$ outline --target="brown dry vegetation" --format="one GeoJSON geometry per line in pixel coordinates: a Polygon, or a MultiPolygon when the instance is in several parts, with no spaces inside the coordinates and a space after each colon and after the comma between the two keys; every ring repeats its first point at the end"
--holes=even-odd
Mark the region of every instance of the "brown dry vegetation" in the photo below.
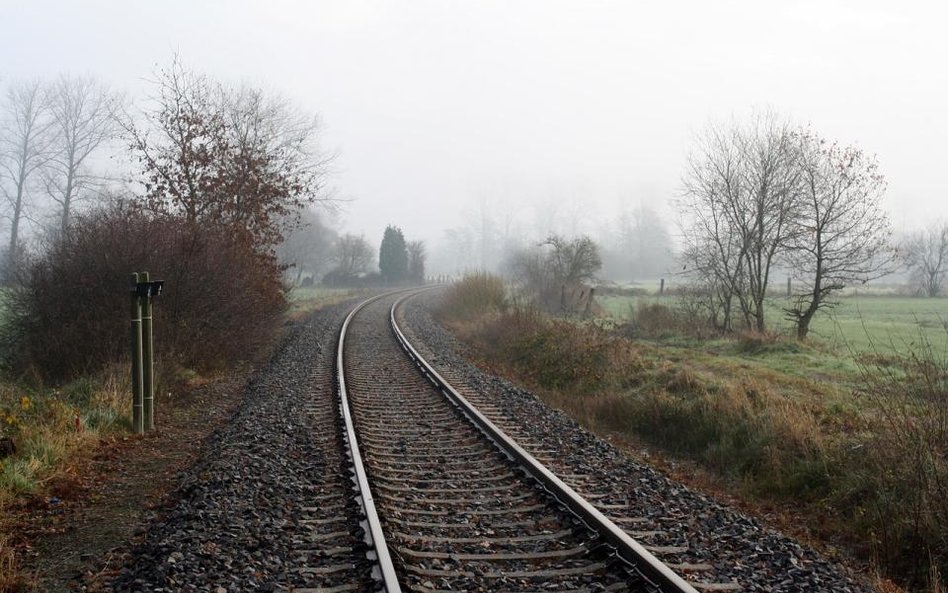
{"type": "Polygon", "coordinates": [[[13,438],[17,448],[16,454],[0,461],[0,510],[4,516],[0,523],[0,592],[17,591],[25,587],[25,577],[21,574],[17,546],[24,543],[13,538],[13,506],[20,501],[53,498],[68,500],[74,496],[81,466],[95,453],[102,438],[127,430],[129,423],[126,393],[129,389],[126,369],[107,369],[95,377],[76,380],[58,389],[40,389],[0,385],[0,421],[3,425],[2,433],[13,438]]]}
{"type": "MultiPolygon", "coordinates": [[[[42,500],[58,497],[56,489],[77,481],[78,467],[98,449],[102,436],[129,431],[129,386],[127,357],[128,343],[129,274],[141,269],[166,282],[166,290],[155,302],[156,393],[162,396],[177,389],[181,380],[226,370],[233,371],[265,357],[280,331],[287,305],[279,266],[271,251],[238,230],[198,224],[176,214],[147,212],[129,202],[119,201],[76,217],[67,231],[57,238],[25,269],[17,284],[4,292],[3,358],[6,383],[0,383],[0,436],[13,438],[17,452],[0,461],[0,510],[6,511],[13,502],[31,498],[42,500]]],[[[0,591],[14,590],[20,580],[10,539],[0,539],[0,591]]],[[[9,532],[9,525],[0,525],[0,537],[9,532]]]]}
{"type": "Polygon", "coordinates": [[[77,217],[69,232],[55,241],[46,252],[31,265],[22,282],[7,295],[9,318],[4,334],[7,361],[15,372],[47,382],[59,382],[97,371],[128,354],[129,274],[134,271],[150,271],[152,278],[165,280],[165,291],[155,302],[156,347],[159,360],[189,368],[207,369],[222,368],[233,361],[251,359],[272,340],[286,306],[279,266],[271,254],[254,246],[247,238],[231,230],[195,224],[179,216],[145,213],[130,203],[121,202],[77,217]]]}
{"type": "MultiPolygon", "coordinates": [[[[773,336],[747,334],[733,339],[730,356],[704,350],[701,341],[682,347],[629,339],[627,331],[554,319],[525,306],[475,317],[452,313],[458,287],[447,298],[440,318],[464,340],[474,346],[487,364],[527,384],[548,401],[600,433],[624,434],[658,448],[666,455],[692,461],[726,480],[742,497],[762,505],[791,505],[801,512],[814,539],[846,548],[855,557],[914,590],[939,591],[938,573],[944,574],[948,565],[948,398],[945,361],[930,351],[904,356],[868,357],[854,374],[826,374],[826,365],[813,364],[819,372],[809,373],[807,365],[824,354],[773,336]],[[779,356],[790,361],[774,365],[764,363],[779,356]]],[[[677,324],[665,329],[652,317],[649,332],[677,331],[677,324]]]]}

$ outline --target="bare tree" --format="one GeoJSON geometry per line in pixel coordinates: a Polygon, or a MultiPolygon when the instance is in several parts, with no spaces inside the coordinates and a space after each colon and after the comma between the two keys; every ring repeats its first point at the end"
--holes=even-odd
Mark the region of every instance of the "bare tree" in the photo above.
{"type": "Polygon", "coordinates": [[[7,90],[2,107],[0,126],[0,187],[8,209],[10,235],[5,272],[7,279],[16,273],[21,249],[21,227],[30,199],[28,185],[31,178],[49,159],[51,123],[44,86],[37,80],[13,83],[7,90]]]}
{"type": "Polygon", "coordinates": [[[535,301],[551,310],[558,309],[566,313],[579,303],[575,297],[588,298],[584,284],[594,279],[602,264],[598,247],[594,241],[586,236],[570,239],[552,233],[546,240],[532,248],[518,250],[511,254],[508,269],[535,301]]]}
{"type": "Polygon", "coordinates": [[[277,254],[282,264],[295,274],[293,278],[296,285],[300,284],[304,275],[308,273],[314,277],[327,271],[333,259],[336,237],[336,233],[326,225],[319,213],[312,209],[305,209],[300,215],[298,223],[290,225],[283,242],[277,247],[277,254]]]}
{"type": "Polygon", "coordinates": [[[718,328],[729,332],[733,327],[732,317],[735,301],[740,301],[740,311],[748,311],[746,260],[748,245],[732,215],[735,207],[746,201],[746,190],[742,177],[742,157],[737,129],[727,131],[712,127],[707,130],[701,139],[697,153],[691,154],[685,179],[684,195],[678,206],[688,218],[683,225],[685,242],[683,271],[707,287],[714,309],[711,316],[718,328]]]}
{"type": "Polygon", "coordinates": [[[425,266],[427,255],[424,241],[416,240],[407,242],[408,266],[408,274],[410,279],[415,282],[421,284],[425,282],[425,266]]]}
{"type": "MultiPolygon", "coordinates": [[[[692,261],[694,272],[709,275],[717,286],[727,292],[724,302],[736,301],[747,326],[759,331],[766,330],[765,303],[771,270],[784,243],[798,202],[799,173],[794,165],[794,152],[790,124],[771,113],[756,115],[749,126],[742,127],[734,124],[728,129],[711,127],[700,140],[698,149],[690,158],[684,181],[684,196],[680,203],[686,217],[687,253],[699,258],[692,261]]],[[[727,311],[725,318],[730,329],[730,315],[727,311]]]]}
{"type": "Polygon", "coordinates": [[[292,215],[308,204],[319,202],[326,206],[332,205],[326,184],[332,155],[323,154],[317,143],[321,128],[317,117],[302,111],[281,96],[265,96],[261,90],[244,86],[237,89],[218,88],[226,124],[228,148],[224,174],[229,182],[224,187],[224,199],[218,200],[214,209],[229,224],[249,228],[257,236],[270,236],[271,243],[280,239],[272,223],[275,217],[292,215]]]}
{"type": "Polygon", "coordinates": [[[342,276],[353,277],[366,271],[373,262],[373,249],[364,236],[347,233],[339,237],[336,242],[333,259],[336,265],[334,270],[342,276]]]}
{"type": "Polygon", "coordinates": [[[941,223],[930,227],[925,230],[914,233],[903,242],[902,249],[904,260],[913,281],[921,293],[929,297],[936,297],[942,292],[948,271],[948,223],[941,223]]]}
{"type": "Polygon", "coordinates": [[[103,178],[94,176],[88,169],[87,160],[116,134],[118,127],[114,116],[118,97],[108,87],[91,77],[62,76],[49,87],[49,107],[51,116],[53,143],[49,161],[43,171],[43,179],[46,192],[59,207],[59,226],[62,231],[66,231],[76,201],[84,197],[83,193],[95,185],[101,185],[103,178]]]}
{"type": "Polygon", "coordinates": [[[749,191],[747,207],[749,216],[744,218],[735,213],[735,218],[741,221],[740,229],[747,242],[746,262],[749,294],[752,307],[750,316],[753,320],[756,331],[763,332],[765,328],[765,302],[772,267],[776,260],[797,214],[795,210],[799,196],[799,172],[794,163],[794,149],[791,129],[787,121],[779,121],[773,113],[757,117],[742,149],[748,166],[744,173],[749,191]]]}
{"type": "Polygon", "coordinates": [[[589,237],[583,236],[569,240],[557,235],[551,235],[542,243],[552,247],[547,260],[554,282],[559,284],[576,285],[592,280],[601,267],[602,263],[598,247],[589,237]]]}
{"type": "Polygon", "coordinates": [[[330,156],[323,155],[317,147],[318,127],[316,119],[296,111],[284,99],[267,97],[259,90],[247,88],[233,90],[202,75],[189,71],[176,60],[166,69],[159,71],[156,83],[158,93],[153,102],[153,109],[145,113],[146,126],[136,126],[126,118],[125,125],[132,149],[142,163],[142,177],[148,206],[155,211],[181,212],[188,220],[205,224],[221,225],[248,236],[259,249],[270,249],[279,243],[284,229],[279,226],[307,204],[330,199],[325,186],[330,156]]]}
{"type": "Polygon", "coordinates": [[[650,278],[657,278],[672,269],[675,264],[675,259],[671,237],[664,222],[657,212],[644,203],[633,209],[622,211],[614,222],[603,229],[603,273],[614,279],[628,280],[650,278]]]}
{"type": "Polygon", "coordinates": [[[829,297],[855,282],[864,283],[890,273],[894,253],[888,244],[891,233],[888,218],[880,206],[885,189],[885,181],[874,158],[867,156],[858,148],[830,143],[808,130],[795,132],[797,168],[801,178],[802,197],[792,222],[787,244],[787,259],[795,277],[801,280],[805,289],[796,294],[793,305],[784,310],[796,323],[798,340],[806,338],[811,320],[817,311],[835,304],[829,297]]]}

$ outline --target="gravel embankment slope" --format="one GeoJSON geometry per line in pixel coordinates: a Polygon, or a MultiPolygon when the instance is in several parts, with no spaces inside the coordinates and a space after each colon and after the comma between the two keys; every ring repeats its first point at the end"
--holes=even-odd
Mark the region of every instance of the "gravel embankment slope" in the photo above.
{"type": "MultiPolygon", "coordinates": [[[[609,443],[591,434],[562,412],[549,408],[533,394],[503,379],[484,373],[459,354],[465,349],[441,326],[432,320],[428,310],[437,303],[437,294],[428,293],[409,302],[403,315],[412,334],[426,346],[423,353],[436,368],[462,392],[478,391],[490,397],[503,409],[508,421],[519,427],[532,440],[551,450],[552,470],[561,475],[582,475],[608,502],[628,505],[627,516],[645,518],[663,525],[660,545],[688,547],[688,552],[673,560],[679,562],[711,564],[714,568],[712,580],[719,582],[736,581],[744,591],[854,593],[870,593],[872,588],[813,550],[762,525],[756,520],[669,479],[651,467],[634,460],[609,443]]],[[[692,580],[702,580],[701,574],[695,574],[692,580]]]]}
{"type": "Polygon", "coordinates": [[[281,590],[349,583],[360,583],[358,590],[371,590],[374,586],[365,557],[361,530],[356,522],[331,529],[344,532],[334,551],[322,552],[313,536],[320,509],[333,507],[334,516],[357,516],[344,456],[334,423],[325,421],[336,413],[332,403],[332,364],[336,332],[349,306],[337,306],[314,315],[309,322],[297,326],[271,361],[249,385],[244,401],[231,422],[209,440],[203,460],[186,472],[169,511],[151,525],[143,542],[132,551],[127,564],[111,586],[114,591],[203,591],[220,592],[281,590]]]}

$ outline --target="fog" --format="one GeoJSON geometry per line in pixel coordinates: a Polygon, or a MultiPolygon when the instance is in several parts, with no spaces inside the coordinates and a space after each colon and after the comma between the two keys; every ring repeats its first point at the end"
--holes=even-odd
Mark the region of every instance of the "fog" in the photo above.
{"type": "Polygon", "coordinates": [[[477,228],[486,212],[512,235],[541,237],[551,231],[596,233],[643,204],[655,209],[674,233],[675,210],[670,201],[679,193],[685,160],[696,134],[711,121],[726,121],[765,107],[802,124],[809,123],[823,135],[877,154],[888,183],[886,205],[897,231],[948,216],[943,170],[948,158],[948,39],[943,30],[948,8],[938,2],[553,2],[549,1],[257,2],[168,0],[152,2],[38,1],[5,3],[0,48],[0,77],[53,77],[63,72],[93,74],[136,97],[147,94],[149,74],[177,54],[189,67],[224,80],[249,82],[286,95],[322,118],[324,147],[338,152],[333,183],[343,204],[342,227],[378,243],[386,224],[399,225],[408,237],[426,240],[434,262],[447,229],[477,228]]]}

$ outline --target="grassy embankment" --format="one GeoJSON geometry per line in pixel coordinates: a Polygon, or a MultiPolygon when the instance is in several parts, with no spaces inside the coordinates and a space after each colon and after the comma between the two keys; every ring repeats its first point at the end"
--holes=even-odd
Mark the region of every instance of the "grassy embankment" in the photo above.
{"type": "Polygon", "coordinates": [[[506,308],[495,279],[479,275],[455,286],[441,317],[464,339],[475,346],[487,362],[529,385],[551,404],[565,410],[593,430],[647,445],[670,457],[698,465],[755,505],[788,509],[816,541],[848,549],[854,556],[917,590],[938,591],[938,570],[945,571],[948,560],[948,403],[946,331],[940,320],[948,317],[948,300],[854,298],[845,302],[832,319],[815,323],[813,340],[805,344],[777,336],[742,335],[734,338],[696,339],[675,322],[674,302],[669,299],[656,305],[654,297],[634,304],[603,301],[617,313],[634,313],[638,327],[630,327],[621,316],[585,324],[553,319],[528,308],[506,308]]]}
{"type": "MultiPolygon", "coordinates": [[[[16,454],[0,460],[0,517],[15,501],[32,496],[46,498],[66,496],[84,461],[90,458],[103,439],[128,435],[131,429],[130,379],[127,365],[115,365],[95,376],[81,377],[61,386],[47,386],[36,378],[25,377],[18,380],[0,379],[0,437],[11,437],[16,447],[16,454]]],[[[288,318],[299,319],[316,309],[350,297],[349,291],[317,288],[291,290],[288,318]]],[[[0,591],[13,590],[21,578],[17,571],[11,534],[4,522],[0,520],[0,591]]],[[[159,369],[156,394],[165,394],[171,391],[186,391],[189,385],[214,380],[214,376],[203,376],[190,369],[159,369]]]]}
{"type": "Polygon", "coordinates": [[[292,289],[288,296],[290,306],[288,313],[290,319],[298,319],[303,318],[317,309],[339,303],[358,295],[361,291],[353,289],[329,288],[318,286],[298,288],[292,289]]]}
{"type": "MultiPolygon", "coordinates": [[[[89,458],[102,437],[112,434],[128,432],[131,422],[127,411],[129,386],[128,374],[124,368],[95,377],[79,379],[56,389],[22,383],[0,382],[0,436],[12,437],[17,453],[0,461],[0,517],[18,499],[27,496],[68,497],[77,483],[77,472],[83,460],[89,458]]],[[[14,552],[15,541],[6,521],[0,519],[0,591],[15,590],[21,581],[14,552]]]]}

